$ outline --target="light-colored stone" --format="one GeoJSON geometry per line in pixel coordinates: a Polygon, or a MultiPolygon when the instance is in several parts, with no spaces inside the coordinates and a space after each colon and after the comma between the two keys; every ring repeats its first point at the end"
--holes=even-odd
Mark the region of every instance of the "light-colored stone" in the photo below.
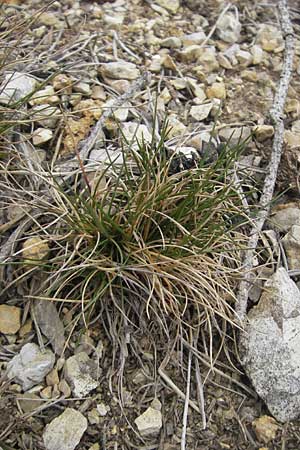
{"type": "Polygon", "coordinates": [[[206,33],[205,35],[204,31],[201,31],[182,36],[182,42],[184,46],[197,45],[202,44],[206,38],[206,33]]]}
{"type": "Polygon", "coordinates": [[[43,87],[45,88],[39,90],[30,98],[29,103],[32,106],[49,104],[50,105],[54,105],[60,102],[59,98],[56,94],[54,90],[54,87],[50,85],[50,86],[43,87]]]}
{"type": "MultiPolygon", "coordinates": [[[[219,67],[219,61],[218,63],[215,47],[209,46],[211,47],[201,48],[201,53],[198,58],[197,62],[198,66],[197,66],[192,70],[196,73],[200,70],[204,72],[205,73],[209,73],[214,71],[218,69],[219,67]]],[[[200,54],[200,49],[199,52],[200,54]]]]}
{"type": "Polygon", "coordinates": [[[48,241],[37,236],[28,239],[23,243],[22,250],[22,257],[24,258],[24,262],[27,264],[31,263],[32,264],[37,263],[41,261],[47,257],[49,253],[49,246],[48,241]]]}
{"type": "Polygon", "coordinates": [[[177,117],[175,114],[171,114],[167,117],[168,129],[168,138],[172,138],[176,136],[178,136],[184,134],[187,128],[177,117]]]}
{"type": "Polygon", "coordinates": [[[64,379],[59,382],[58,387],[61,393],[67,398],[71,396],[71,389],[67,382],[64,379]]]}
{"type": "Polygon", "coordinates": [[[265,289],[261,296],[259,303],[248,313],[245,330],[240,339],[239,352],[243,366],[257,393],[265,402],[270,412],[277,420],[284,422],[298,419],[300,411],[300,336],[298,331],[300,327],[300,293],[296,285],[291,279],[284,268],[279,268],[265,284],[265,289]]]}
{"type": "Polygon", "coordinates": [[[54,365],[55,357],[51,350],[46,350],[42,351],[35,343],[29,343],[24,345],[19,353],[13,357],[7,366],[7,377],[10,379],[14,379],[15,382],[21,385],[24,391],[29,389],[39,383],[43,381],[44,377],[50,372],[54,365]]]}
{"type": "Polygon", "coordinates": [[[290,270],[300,269],[300,225],[293,225],[286,235],[283,237],[282,241],[285,251],[288,263],[288,266],[290,270]]]}
{"type": "Polygon", "coordinates": [[[113,12],[113,14],[104,14],[103,19],[104,23],[110,27],[112,29],[117,29],[121,27],[123,23],[125,18],[125,14],[123,13],[113,12]]]}
{"type": "Polygon", "coordinates": [[[42,399],[46,399],[47,400],[51,399],[52,395],[52,386],[48,386],[46,387],[40,391],[40,396],[42,399]]]}
{"type": "Polygon", "coordinates": [[[104,403],[101,403],[97,404],[97,410],[100,416],[102,417],[106,416],[110,409],[110,407],[105,405],[104,403]]]}
{"type": "Polygon", "coordinates": [[[173,58],[169,55],[165,55],[162,59],[162,66],[167,69],[174,71],[177,71],[177,67],[175,62],[173,58]]]}
{"type": "Polygon", "coordinates": [[[279,426],[274,418],[266,415],[265,415],[255,419],[252,423],[252,425],[255,431],[257,437],[259,441],[261,441],[267,444],[268,443],[276,438],[276,434],[279,428],[279,426]]]}
{"type": "Polygon", "coordinates": [[[252,64],[255,65],[261,64],[264,58],[264,53],[262,48],[258,45],[253,45],[250,50],[251,53],[253,58],[252,60],[252,64]]]}
{"type": "Polygon", "coordinates": [[[80,93],[87,96],[91,95],[91,88],[89,83],[82,81],[81,81],[77,83],[73,86],[73,91],[77,93],[80,93]]]}
{"type": "Polygon", "coordinates": [[[64,368],[65,378],[72,390],[73,394],[77,397],[81,398],[97,387],[99,383],[96,379],[97,373],[97,368],[95,363],[84,352],[80,352],[66,360],[64,368]]]}
{"type": "Polygon", "coordinates": [[[125,138],[129,145],[133,145],[136,148],[138,148],[138,143],[142,143],[143,142],[147,143],[151,143],[152,139],[152,136],[146,125],[137,123],[138,122],[125,122],[122,127],[122,132],[125,138]]]}
{"type": "Polygon", "coordinates": [[[61,115],[59,108],[46,104],[44,105],[37,105],[35,106],[31,109],[32,119],[42,126],[42,127],[54,129],[56,126],[59,119],[60,113],[61,115]]]}
{"type": "Polygon", "coordinates": [[[242,71],[241,74],[242,79],[248,81],[256,83],[258,81],[258,77],[257,72],[256,72],[252,70],[248,70],[246,69],[242,71]]]}
{"type": "Polygon", "coordinates": [[[299,147],[300,147],[300,133],[296,133],[289,130],[286,130],[284,133],[284,140],[287,145],[292,148],[299,147]]]}
{"type": "Polygon", "coordinates": [[[208,98],[212,98],[225,99],[226,97],[226,88],[224,83],[222,82],[216,82],[214,83],[206,89],[206,94],[208,98]]]}
{"type": "Polygon", "coordinates": [[[179,0],[155,0],[155,3],[164,8],[168,11],[174,14],[177,12],[180,6],[180,4],[179,0]]]}
{"type": "Polygon", "coordinates": [[[250,52],[243,50],[238,50],[235,55],[239,63],[242,67],[246,67],[252,64],[253,58],[252,54],[250,52]]]}
{"type": "Polygon", "coordinates": [[[197,81],[191,78],[187,78],[187,88],[188,86],[191,90],[193,94],[201,103],[206,99],[206,95],[204,90],[199,84],[197,81]]]}
{"type": "Polygon", "coordinates": [[[196,105],[192,106],[189,113],[191,117],[192,117],[197,121],[201,121],[207,118],[212,108],[212,103],[206,103],[208,104],[196,105]]]}
{"type": "Polygon", "coordinates": [[[245,126],[246,127],[229,128],[225,128],[220,130],[219,133],[220,139],[221,137],[223,141],[229,142],[233,145],[235,145],[239,143],[242,143],[249,139],[251,135],[251,130],[250,128],[245,126]]]}
{"type": "Polygon", "coordinates": [[[64,22],[59,20],[59,19],[55,13],[49,12],[44,12],[40,14],[39,14],[37,18],[38,22],[48,27],[53,27],[56,29],[62,29],[64,26],[64,22]]]}
{"type": "MultiPolygon", "coordinates": [[[[131,103],[125,103],[121,106],[123,107],[117,108],[118,109],[113,108],[113,112],[112,117],[121,122],[125,122],[127,120],[129,112],[130,104],[131,103]]],[[[115,100],[113,99],[109,99],[103,106],[104,109],[108,109],[114,104],[115,100]]]]}
{"type": "Polygon", "coordinates": [[[181,48],[182,44],[182,42],[180,38],[178,37],[171,36],[161,40],[160,45],[161,47],[170,48],[177,48],[175,49],[181,48]]]}
{"type": "Polygon", "coordinates": [[[32,137],[32,141],[34,145],[41,145],[47,142],[52,139],[53,135],[53,131],[50,129],[43,128],[39,128],[35,130],[32,137]]]}
{"type": "Polygon", "coordinates": [[[106,93],[103,87],[99,85],[94,85],[96,86],[93,86],[91,95],[92,99],[104,101],[106,100],[106,93]]]}
{"type": "Polygon", "coordinates": [[[33,93],[37,87],[38,83],[36,79],[29,75],[23,73],[17,72],[6,74],[3,84],[2,82],[0,89],[0,104],[7,104],[19,101],[33,93]]]}
{"type": "Polygon", "coordinates": [[[59,379],[58,372],[56,368],[55,368],[51,370],[46,377],[46,382],[48,386],[54,386],[55,384],[59,384],[59,379]]]}
{"type": "Polygon", "coordinates": [[[87,428],[87,420],[80,412],[70,408],[66,408],[63,413],[50,422],[46,427],[43,433],[43,439],[46,450],[74,450],[79,443],[83,435],[87,428]]]}
{"type": "Polygon", "coordinates": [[[121,60],[117,60],[119,61],[106,63],[101,65],[100,71],[103,75],[113,79],[119,79],[134,80],[139,77],[139,71],[135,64],[121,60]]]}
{"type": "Polygon", "coordinates": [[[94,408],[88,412],[88,419],[89,423],[93,425],[94,424],[99,424],[100,422],[100,415],[97,409],[95,408],[94,408]]]}
{"type": "Polygon", "coordinates": [[[58,74],[53,78],[52,83],[53,87],[55,91],[59,91],[61,93],[70,93],[71,91],[70,89],[72,85],[72,80],[65,74],[58,74]]]}
{"type": "Polygon", "coordinates": [[[278,232],[286,233],[295,225],[300,225],[300,208],[294,203],[290,204],[284,205],[285,207],[278,209],[279,208],[273,210],[271,215],[267,223],[269,227],[273,229],[278,232]]]}
{"type": "Polygon", "coordinates": [[[268,24],[262,24],[259,28],[256,39],[256,43],[260,45],[262,49],[268,52],[277,51],[283,50],[284,46],[284,43],[280,29],[272,25],[268,24]]]}
{"type": "Polygon", "coordinates": [[[29,319],[27,319],[23,326],[19,329],[19,336],[22,337],[26,336],[26,335],[32,331],[32,321],[29,317],[29,319]]]}
{"type": "Polygon", "coordinates": [[[288,98],[285,104],[285,112],[287,113],[291,113],[297,117],[299,117],[300,113],[300,102],[298,99],[294,98],[288,98]]]}
{"type": "Polygon", "coordinates": [[[226,42],[230,43],[234,43],[238,41],[240,37],[241,25],[236,14],[228,12],[219,18],[216,25],[216,32],[220,39],[226,42]]]}
{"type": "Polygon", "coordinates": [[[191,46],[187,46],[182,50],[180,52],[180,57],[183,62],[188,63],[196,62],[205,52],[203,48],[199,45],[189,45],[191,46]]]}
{"type": "Polygon", "coordinates": [[[145,412],[136,419],[135,418],[135,423],[137,426],[139,433],[140,431],[141,436],[146,436],[157,435],[159,432],[162,426],[162,416],[161,412],[151,407],[149,407],[145,412]]]}
{"type": "Polygon", "coordinates": [[[274,127],[271,125],[259,125],[255,127],[254,128],[254,134],[256,138],[259,142],[263,142],[266,140],[270,138],[274,135],[274,127]]]}
{"type": "Polygon", "coordinates": [[[3,304],[1,305],[0,306],[0,333],[7,334],[14,334],[18,332],[21,326],[21,309],[17,307],[3,304]]]}

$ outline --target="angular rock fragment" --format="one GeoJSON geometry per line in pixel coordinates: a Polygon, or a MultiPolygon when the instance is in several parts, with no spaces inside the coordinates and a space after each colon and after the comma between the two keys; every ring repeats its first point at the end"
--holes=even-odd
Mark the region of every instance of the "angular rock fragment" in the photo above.
{"type": "Polygon", "coordinates": [[[45,301],[39,300],[34,303],[34,309],[35,317],[40,328],[42,332],[49,340],[56,354],[61,354],[63,350],[65,344],[64,327],[62,322],[59,316],[54,303],[50,301],[45,301]]]}
{"type": "Polygon", "coordinates": [[[89,392],[97,387],[99,383],[95,378],[97,375],[97,368],[95,363],[83,352],[81,352],[69,358],[68,359],[65,364],[65,379],[69,384],[73,392],[74,396],[81,398],[88,394],[89,392]]]}
{"type": "Polygon", "coordinates": [[[7,366],[7,375],[8,379],[14,379],[15,382],[21,385],[24,391],[29,389],[42,381],[46,375],[50,372],[54,365],[55,361],[55,357],[51,350],[46,350],[42,351],[35,343],[28,343],[23,346],[19,354],[13,357],[7,366]]]}
{"type": "Polygon", "coordinates": [[[1,305],[0,306],[0,333],[7,334],[13,334],[17,333],[21,326],[21,309],[17,307],[3,304],[1,305]]]}
{"type": "Polygon", "coordinates": [[[83,435],[87,428],[87,419],[78,411],[68,407],[64,412],[49,423],[46,427],[43,434],[43,439],[46,450],[74,450],[79,443],[83,435]]]}
{"type": "Polygon", "coordinates": [[[237,15],[233,14],[229,12],[218,19],[217,24],[216,30],[219,37],[224,41],[230,43],[234,43],[238,41],[240,37],[241,25],[238,19],[237,15]]]}
{"type": "Polygon", "coordinates": [[[259,396],[264,400],[270,412],[277,420],[284,422],[297,419],[300,414],[300,293],[295,283],[291,279],[284,268],[279,268],[265,284],[265,289],[258,304],[248,314],[246,328],[240,339],[240,353],[243,366],[259,396]]]}
{"type": "Polygon", "coordinates": [[[119,79],[134,80],[139,77],[139,71],[135,64],[126,61],[120,60],[119,61],[106,63],[101,66],[100,71],[103,75],[113,79],[119,79]]]}
{"type": "Polygon", "coordinates": [[[158,434],[162,426],[162,415],[160,411],[153,408],[154,407],[149,407],[145,412],[136,419],[135,418],[135,423],[141,435],[142,436],[146,436],[158,434]]]}
{"type": "Polygon", "coordinates": [[[36,88],[38,84],[36,80],[32,76],[18,72],[6,74],[5,79],[0,88],[0,104],[8,104],[12,102],[16,102],[31,94],[36,88]]]}

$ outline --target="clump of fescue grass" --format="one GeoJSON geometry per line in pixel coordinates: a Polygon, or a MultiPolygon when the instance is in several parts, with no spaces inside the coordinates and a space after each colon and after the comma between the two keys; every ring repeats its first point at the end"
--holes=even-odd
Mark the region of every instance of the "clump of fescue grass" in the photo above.
{"type": "MultiPolygon", "coordinates": [[[[51,185],[53,200],[45,203],[43,221],[47,222],[46,216],[51,217],[52,225],[46,227],[45,237],[49,240],[51,247],[49,258],[38,265],[47,275],[47,281],[42,285],[38,298],[76,303],[87,327],[103,302],[107,302],[131,322],[133,315],[165,324],[169,319],[185,325],[193,316],[193,326],[198,326],[219,317],[228,321],[233,321],[234,290],[240,265],[240,256],[243,238],[239,228],[245,217],[240,198],[231,180],[230,171],[242,145],[235,148],[225,147],[217,160],[208,167],[200,163],[193,168],[172,173],[174,157],[169,155],[164,145],[166,130],[164,128],[160,142],[153,141],[151,145],[141,142],[136,150],[133,146],[123,152],[124,162],[118,166],[113,162],[95,174],[92,183],[81,185],[62,185],[55,181],[51,185]]],[[[44,232],[41,224],[39,233],[44,232]]]]}

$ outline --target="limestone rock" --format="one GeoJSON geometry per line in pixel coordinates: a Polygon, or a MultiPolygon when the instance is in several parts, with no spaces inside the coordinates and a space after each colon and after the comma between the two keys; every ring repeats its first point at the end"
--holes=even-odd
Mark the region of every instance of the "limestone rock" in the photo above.
{"type": "Polygon", "coordinates": [[[35,343],[28,343],[23,346],[19,354],[14,356],[7,366],[7,377],[10,379],[14,379],[15,382],[21,385],[24,391],[29,389],[39,383],[43,381],[44,377],[50,372],[54,365],[55,357],[51,350],[46,350],[42,351],[35,343]]]}
{"type": "Polygon", "coordinates": [[[58,121],[59,120],[60,112],[59,108],[46,104],[42,104],[44,105],[38,105],[34,106],[31,110],[32,115],[32,119],[42,126],[42,127],[54,129],[55,128],[58,121]]]}
{"type": "Polygon", "coordinates": [[[240,37],[241,25],[236,14],[228,13],[218,19],[216,28],[217,34],[219,38],[226,42],[230,43],[234,43],[238,41],[240,37]]]}
{"type": "Polygon", "coordinates": [[[77,83],[73,86],[73,91],[88,96],[91,94],[91,88],[89,83],[82,81],[81,81],[77,83]]]}
{"type": "Polygon", "coordinates": [[[16,102],[31,94],[36,88],[38,84],[36,80],[31,76],[23,73],[17,72],[6,74],[3,84],[2,84],[0,88],[0,104],[8,104],[12,102],[16,102]]]}
{"type": "Polygon", "coordinates": [[[41,89],[34,93],[34,95],[30,98],[29,103],[29,104],[33,106],[38,105],[42,105],[46,104],[53,105],[59,103],[60,101],[59,97],[56,94],[53,86],[47,86],[42,89],[41,89]]]}
{"type": "Polygon", "coordinates": [[[181,38],[184,46],[197,45],[202,44],[202,42],[206,39],[206,35],[203,31],[199,31],[191,34],[185,35],[181,38]]]}
{"type": "Polygon", "coordinates": [[[180,38],[179,37],[175,37],[171,36],[164,39],[160,42],[161,47],[170,48],[174,48],[176,49],[181,48],[182,44],[182,42],[180,38]]]}
{"type": "Polygon", "coordinates": [[[122,131],[124,136],[128,143],[129,144],[133,144],[137,149],[139,143],[145,142],[149,144],[152,140],[152,136],[146,125],[140,124],[136,122],[126,122],[123,124],[122,131]]]}
{"type": "Polygon", "coordinates": [[[174,14],[177,12],[180,6],[180,4],[179,0],[155,0],[155,3],[164,8],[168,11],[174,14]]]}
{"type": "Polygon", "coordinates": [[[23,413],[29,413],[35,410],[40,406],[44,403],[43,402],[40,397],[33,393],[25,393],[23,394],[18,394],[17,399],[23,413]]]}
{"type": "Polygon", "coordinates": [[[7,334],[13,334],[17,333],[21,326],[21,309],[17,307],[3,304],[1,305],[0,306],[0,333],[7,334]]]}
{"type": "Polygon", "coordinates": [[[225,84],[222,82],[216,82],[206,89],[206,93],[208,98],[212,98],[225,99],[226,97],[226,91],[225,84]]]}
{"type": "Polygon", "coordinates": [[[50,129],[43,128],[40,128],[36,129],[32,137],[32,141],[34,145],[40,145],[45,143],[52,139],[53,135],[53,131],[50,129]]]}
{"type": "Polygon", "coordinates": [[[65,379],[69,384],[71,388],[74,395],[79,398],[83,397],[98,386],[98,382],[95,378],[97,374],[97,368],[95,363],[83,352],[81,352],[67,359],[64,369],[65,371],[65,379]]]}
{"type": "Polygon", "coordinates": [[[191,107],[189,115],[194,118],[197,121],[201,121],[207,118],[212,108],[212,103],[206,103],[208,104],[196,105],[191,107]]]}
{"type": "Polygon", "coordinates": [[[300,225],[300,209],[294,204],[288,204],[283,208],[273,210],[271,215],[267,223],[269,228],[273,229],[278,232],[287,232],[295,225],[300,225]]]}
{"type": "Polygon", "coordinates": [[[300,336],[298,331],[300,327],[300,293],[296,285],[291,279],[284,268],[279,268],[265,284],[265,289],[258,304],[248,313],[245,331],[241,336],[240,343],[240,352],[242,363],[257,393],[265,402],[270,412],[277,420],[284,422],[296,419],[300,416],[300,336]]]}
{"type": "Polygon", "coordinates": [[[300,147],[300,133],[295,132],[288,130],[287,129],[284,133],[284,140],[287,145],[292,148],[299,147],[300,147]]]}
{"type": "Polygon", "coordinates": [[[158,434],[162,426],[162,416],[161,412],[157,410],[152,407],[149,407],[145,412],[136,419],[135,418],[135,423],[142,437],[143,436],[149,436],[158,434]]]}
{"type": "Polygon", "coordinates": [[[46,427],[43,434],[43,439],[46,450],[74,450],[79,443],[83,435],[87,428],[87,420],[80,412],[70,408],[66,408],[64,412],[49,423],[46,427]]]}
{"type": "Polygon", "coordinates": [[[134,80],[139,77],[139,71],[135,64],[126,61],[120,60],[119,61],[106,63],[101,66],[100,71],[103,75],[113,79],[119,79],[134,80]]]}
{"type": "Polygon", "coordinates": [[[274,127],[271,125],[260,125],[254,128],[254,134],[256,138],[259,142],[263,142],[268,139],[272,137],[274,134],[274,127]]]}
{"type": "Polygon", "coordinates": [[[252,60],[252,64],[255,65],[261,64],[263,60],[264,54],[263,49],[258,45],[253,45],[250,50],[253,59],[252,60]]]}
{"type": "Polygon", "coordinates": [[[262,49],[268,52],[277,51],[284,48],[284,43],[281,31],[276,27],[272,25],[266,24],[262,24],[259,29],[256,40],[257,44],[261,45],[262,49]]]}
{"type": "Polygon", "coordinates": [[[259,441],[261,441],[267,444],[267,443],[276,438],[276,433],[279,428],[279,426],[276,422],[274,418],[273,418],[269,416],[265,415],[255,419],[252,423],[252,425],[255,431],[257,437],[259,441]]]}
{"type": "Polygon", "coordinates": [[[227,142],[227,141],[231,143],[229,144],[235,145],[239,143],[242,143],[249,138],[251,134],[251,130],[250,128],[245,126],[246,127],[226,128],[222,129],[219,131],[219,135],[222,140],[227,142]]]}
{"type": "Polygon", "coordinates": [[[296,269],[300,269],[300,225],[293,225],[286,235],[283,237],[282,241],[286,254],[288,262],[289,269],[292,270],[296,269]]]}
{"type": "Polygon", "coordinates": [[[168,138],[170,138],[184,134],[187,128],[177,117],[175,114],[170,114],[167,119],[168,121],[168,138]]]}
{"type": "Polygon", "coordinates": [[[49,248],[48,241],[37,236],[38,237],[33,237],[28,239],[23,243],[22,256],[24,258],[24,262],[34,264],[35,262],[37,263],[42,260],[46,258],[49,252],[49,248]]]}

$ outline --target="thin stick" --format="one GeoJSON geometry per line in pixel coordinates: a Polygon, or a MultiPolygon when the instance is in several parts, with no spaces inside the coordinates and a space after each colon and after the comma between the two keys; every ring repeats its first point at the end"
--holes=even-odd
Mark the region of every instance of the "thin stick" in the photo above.
{"type": "Polygon", "coordinates": [[[293,28],[290,20],[288,7],[286,0],[279,0],[278,6],[282,32],[285,40],[285,48],[283,65],[279,83],[275,96],[273,105],[270,111],[270,116],[275,128],[271,158],[264,184],[262,195],[259,203],[260,209],[254,223],[248,242],[248,248],[245,254],[245,258],[244,265],[245,275],[240,284],[238,294],[236,306],[236,312],[241,321],[244,321],[246,315],[248,295],[250,284],[251,271],[254,265],[253,261],[260,233],[268,216],[273,195],[277,174],[282,152],[284,133],[284,125],[283,121],[284,107],[293,67],[294,49],[294,37],[293,28]]]}
{"type": "Polygon", "coordinates": [[[187,376],[187,383],[185,400],[183,416],[183,422],[181,440],[181,450],[185,450],[186,448],[186,438],[187,424],[188,412],[190,396],[191,371],[192,353],[193,352],[189,351],[188,363],[187,376]]]}
{"type": "Polygon", "coordinates": [[[202,429],[205,430],[207,425],[205,410],[204,405],[204,396],[203,385],[201,377],[200,367],[198,359],[196,357],[195,362],[195,370],[197,385],[197,390],[198,402],[201,413],[202,419],[202,429]]]}
{"type": "MultiPolygon", "coordinates": [[[[162,379],[166,382],[168,386],[174,390],[179,397],[185,400],[186,398],[186,396],[175,384],[161,368],[159,368],[158,371],[159,374],[162,379]]],[[[200,411],[198,407],[195,403],[195,402],[189,399],[188,402],[190,407],[200,414],[200,411]]]]}

